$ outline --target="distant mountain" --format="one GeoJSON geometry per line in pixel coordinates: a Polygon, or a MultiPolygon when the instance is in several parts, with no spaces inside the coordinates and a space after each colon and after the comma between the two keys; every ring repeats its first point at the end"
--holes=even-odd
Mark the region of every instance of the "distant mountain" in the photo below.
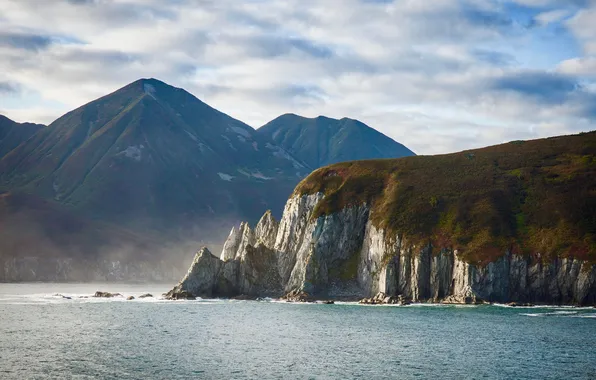
{"type": "Polygon", "coordinates": [[[94,281],[117,280],[162,281],[171,280],[181,275],[186,270],[180,261],[189,262],[182,247],[167,246],[159,236],[149,236],[137,234],[118,226],[88,219],[71,213],[63,206],[29,194],[6,192],[0,194],[0,282],[15,281],[94,281]]]}
{"type": "Polygon", "coordinates": [[[241,218],[256,220],[263,211],[270,208],[280,213],[285,201],[298,181],[312,170],[247,125],[207,105],[183,89],[176,88],[154,79],[141,79],[64,115],[14,149],[0,160],[0,186],[6,189],[16,189],[56,201],[85,216],[143,230],[163,231],[169,229],[198,227],[201,234],[210,234],[202,227],[215,220],[229,221],[241,218]]]}
{"type": "Polygon", "coordinates": [[[316,168],[339,162],[367,159],[382,158],[396,158],[415,155],[410,149],[359,121],[347,118],[343,118],[339,120],[320,116],[316,118],[307,118],[292,114],[285,114],[268,123],[257,130],[260,135],[268,137],[281,147],[311,167],[316,168]]]}
{"type": "Polygon", "coordinates": [[[44,127],[44,125],[31,123],[18,123],[0,114],[0,158],[2,157],[35,134],[44,127]]]}

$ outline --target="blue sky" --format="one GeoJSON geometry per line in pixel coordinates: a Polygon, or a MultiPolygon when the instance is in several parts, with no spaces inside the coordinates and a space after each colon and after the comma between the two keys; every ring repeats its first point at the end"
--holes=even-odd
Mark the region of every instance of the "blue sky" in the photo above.
{"type": "Polygon", "coordinates": [[[306,116],[350,117],[360,120],[403,143],[420,154],[442,153],[516,140],[596,130],[596,1],[588,0],[320,0],[252,0],[62,0],[3,0],[0,4],[0,113],[17,120],[49,123],[62,114],[141,77],[154,77],[186,90],[220,110],[257,128],[282,113],[292,112],[306,116]]]}

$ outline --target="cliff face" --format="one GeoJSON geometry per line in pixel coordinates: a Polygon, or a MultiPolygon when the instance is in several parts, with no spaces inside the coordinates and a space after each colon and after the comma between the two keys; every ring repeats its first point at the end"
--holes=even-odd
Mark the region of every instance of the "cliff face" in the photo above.
{"type": "Polygon", "coordinates": [[[389,160],[369,160],[340,163],[318,169],[300,183],[286,204],[279,226],[266,214],[253,231],[246,223],[232,231],[221,255],[222,267],[213,291],[214,295],[241,294],[272,294],[303,298],[306,294],[316,298],[330,297],[367,298],[378,294],[416,301],[427,300],[460,303],[487,301],[505,302],[510,301],[563,304],[594,304],[596,298],[596,132],[529,141],[518,141],[491,147],[439,156],[420,156],[389,160]],[[269,281],[264,281],[259,273],[269,273],[269,281]],[[218,286],[225,282],[225,292],[218,286]]]}
{"type": "Polygon", "coordinates": [[[506,251],[499,259],[486,265],[479,265],[463,261],[456,250],[435,248],[431,245],[417,246],[406,241],[398,234],[392,234],[374,226],[370,219],[370,209],[366,204],[345,208],[338,212],[314,218],[314,210],[324,196],[318,193],[310,195],[295,195],[287,202],[281,222],[277,224],[269,213],[265,214],[253,232],[247,224],[242,224],[239,230],[232,230],[219,259],[209,253],[209,265],[201,265],[205,250],[199,253],[187,276],[174,290],[187,292],[194,295],[229,296],[244,294],[254,296],[281,296],[288,293],[304,292],[315,298],[340,298],[355,299],[373,296],[381,291],[389,296],[401,295],[414,301],[427,301],[461,303],[471,303],[481,301],[507,302],[512,301],[563,304],[592,304],[596,302],[596,267],[589,262],[571,258],[561,258],[546,262],[506,251]],[[187,279],[193,277],[208,278],[199,285],[187,279]]]}

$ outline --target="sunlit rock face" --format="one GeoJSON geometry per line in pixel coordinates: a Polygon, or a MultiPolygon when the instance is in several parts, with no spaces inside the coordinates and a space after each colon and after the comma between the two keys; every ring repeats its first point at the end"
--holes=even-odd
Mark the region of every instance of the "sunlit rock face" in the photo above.
{"type": "Polygon", "coordinates": [[[401,296],[400,300],[456,303],[509,302],[513,301],[561,304],[593,304],[596,297],[596,270],[592,264],[572,258],[560,258],[547,262],[506,252],[497,260],[482,266],[466,262],[453,250],[430,246],[416,246],[401,238],[400,234],[391,234],[375,226],[370,219],[370,208],[366,204],[344,208],[332,214],[314,217],[317,204],[324,198],[322,193],[307,195],[294,195],[287,201],[281,221],[277,223],[270,213],[266,213],[253,230],[245,223],[232,231],[219,258],[204,253],[194,261],[189,273],[176,288],[193,295],[234,296],[243,294],[254,296],[282,296],[286,294],[306,294],[313,298],[335,298],[358,299],[383,295],[387,297],[401,296]]]}

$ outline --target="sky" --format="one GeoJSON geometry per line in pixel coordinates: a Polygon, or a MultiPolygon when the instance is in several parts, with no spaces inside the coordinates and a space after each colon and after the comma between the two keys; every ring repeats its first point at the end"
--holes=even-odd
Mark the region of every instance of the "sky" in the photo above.
{"type": "Polygon", "coordinates": [[[61,115],[140,78],[156,78],[187,90],[210,105],[256,128],[284,113],[358,119],[421,154],[447,153],[510,141],[596,130],[596,0],[249,0],[1,0],[0,5],[0,113],[18,121],[49,123],[61,115]]]}

